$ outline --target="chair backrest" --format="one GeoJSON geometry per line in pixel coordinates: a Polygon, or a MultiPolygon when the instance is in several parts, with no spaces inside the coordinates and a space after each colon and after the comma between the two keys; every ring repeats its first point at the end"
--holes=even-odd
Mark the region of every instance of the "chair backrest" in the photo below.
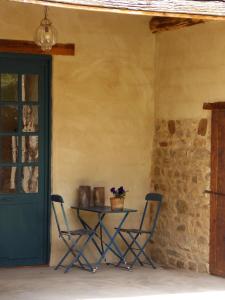
{"type": "Polygon", "coordinates": [[[59,206],[60,204],[61,211],[63,218],[66,229],[67,233],[68,231],[69,238],[71,237],[71,233],[68,220],[66,215],[63,203],[64,203],[63,197],[59,195],[55,194],[54,194],[50,196],[51,201],[54,214],[58,230],[60,238],[62,235],[62,231],[61,229],[59,220],[56,209],[56,202],[59,206]]]}
{"type": "Polygon", "coordinates": [[[150,203],[156,203],[156,206],[153,213],[152,218],[152,222],[150,230],[151,232],[151,236],[153,236],[156,226],[163,199],[163,197],[161,194],[155,193],[148,193],[145,198],[146,202],[141,220],[140,229],[141,231],[143,226],[147,212],[148,206],[150,206],[150,203]]]}

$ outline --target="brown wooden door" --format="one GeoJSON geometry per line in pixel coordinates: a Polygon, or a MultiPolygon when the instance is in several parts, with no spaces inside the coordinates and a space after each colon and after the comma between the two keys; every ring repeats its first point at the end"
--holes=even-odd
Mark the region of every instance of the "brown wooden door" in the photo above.
{"type": "MultiPolygon", "coordinates": [[[[211,219],[210,224],[210,273],[216,275],[225,276],[225,196],[212,193],[210,202],[211,211],[210,215],[211,219]]],[[[219,193],[225,193],[225,110],[212,110],[212,128],[211,171],[211,191],[219,193]]]]}

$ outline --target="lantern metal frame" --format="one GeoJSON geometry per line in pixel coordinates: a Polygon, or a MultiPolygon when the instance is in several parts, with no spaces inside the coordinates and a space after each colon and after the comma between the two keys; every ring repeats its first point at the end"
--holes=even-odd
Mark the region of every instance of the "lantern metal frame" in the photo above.
{"type": "Polygon", "coordinates": [[[40,46],[43,51],[50,51],[55,44],[56,44],[57,38],[57,32],[55,28],[52,24],[52,23],[48,17],[48,7],[45,7],[44,16],[44,18],[42,19],[40,24],[35,33],[35,39],[34,37],[35,43],[39,46],[40,46]]]}

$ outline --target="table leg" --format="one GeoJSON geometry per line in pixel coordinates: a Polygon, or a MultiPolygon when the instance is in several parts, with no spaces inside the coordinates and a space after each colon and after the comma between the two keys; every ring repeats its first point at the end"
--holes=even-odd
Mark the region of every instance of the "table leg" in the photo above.
{"type": "MultiPolygon", "coordinates": [[[[101,244],[101,249],[95,239],[92,239],[92,241],[94,245],[98,251],[101,257],[104,250],[104,246],[102,245],[105,245],[105,247],[108,247],[108,245],[103,239],[102,232],[102,228],[101,228],[100,224],[100,220],[104,221],[103,220],[105,216],[105,214],[99,214],[98,216],[99,220],[97,224],[95,225],[94,229],[92,229],[90,225],[89,226],[85,220],[84,222],[84,220],[80,214],[78,209],[77,211],[77,215],[79,220],[84,228],[84,229],[94,230],[95,232],[95,236],[99,239],[101,244]],[[97,232],[97,230],[100,225],[100,227],[100,236],[97,232]]],[[[115,250],[110,247],[109,247],[111,252],[120,259],[121,258],[115,250]]]]}
{"type": "Polygon", "coordinates": [[[111,250],[111,246],[115,246],[114,247],[120,260],[125,264],[127,269],[131,269],[130,268],[127,264],[122,253],[117,245],[115,241],[115,239],[124,223],[128,215],[128,212],[127,212],[122,219],[114,234],[111,236],[109,232],[104,224],[103,220],[99,219],[100,226],[109,239],[109,243],[107,244],[105,249],[101,256],[96,265],[96,268],[98,268],[102,261],[105,257],[108,251],[111,250]]]}
{"type": "MultiPolygon", "coordinates": [[[[100,238],[97,233],[97,230],[100,225],[100,224],[99,220],[98,222],[94,227],[93,229],[87,224],[81,216],[79,210],[77,210],[77,215],[79,220],[84,228],[85,229],[89,230],[93,230],[95,232],[95,236],[100,239],[100,238]]],[[[102,252],[98,244],[94,238],[93,237],[92,241],[94,245],[98,251],[101,256],[102,254],[102,252]]],[[[102,221],[104,219],[105,215],[104,213],[101,217],[102,221]]]]}

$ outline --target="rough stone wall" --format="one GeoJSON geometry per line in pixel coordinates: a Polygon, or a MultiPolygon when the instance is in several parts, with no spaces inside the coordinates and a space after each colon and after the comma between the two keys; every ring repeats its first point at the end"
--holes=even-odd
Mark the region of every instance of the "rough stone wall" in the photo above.
{"type": "Polygon", "coordinates": [[[160,192],[164,195],[164,201],[153,245],[152,254],[155,259],[167,266],[182,268],[204,272],[208,272],[209,246],[209,223],[210,219],[209,210],[209,197],[204,195],[203,191],[209,188],[210,182],[210,127],[209,120],[205,119],[198,119],[168,120],[156,119],[154,149],[153,154],[152,187],[155,191],[160,192]]]}

